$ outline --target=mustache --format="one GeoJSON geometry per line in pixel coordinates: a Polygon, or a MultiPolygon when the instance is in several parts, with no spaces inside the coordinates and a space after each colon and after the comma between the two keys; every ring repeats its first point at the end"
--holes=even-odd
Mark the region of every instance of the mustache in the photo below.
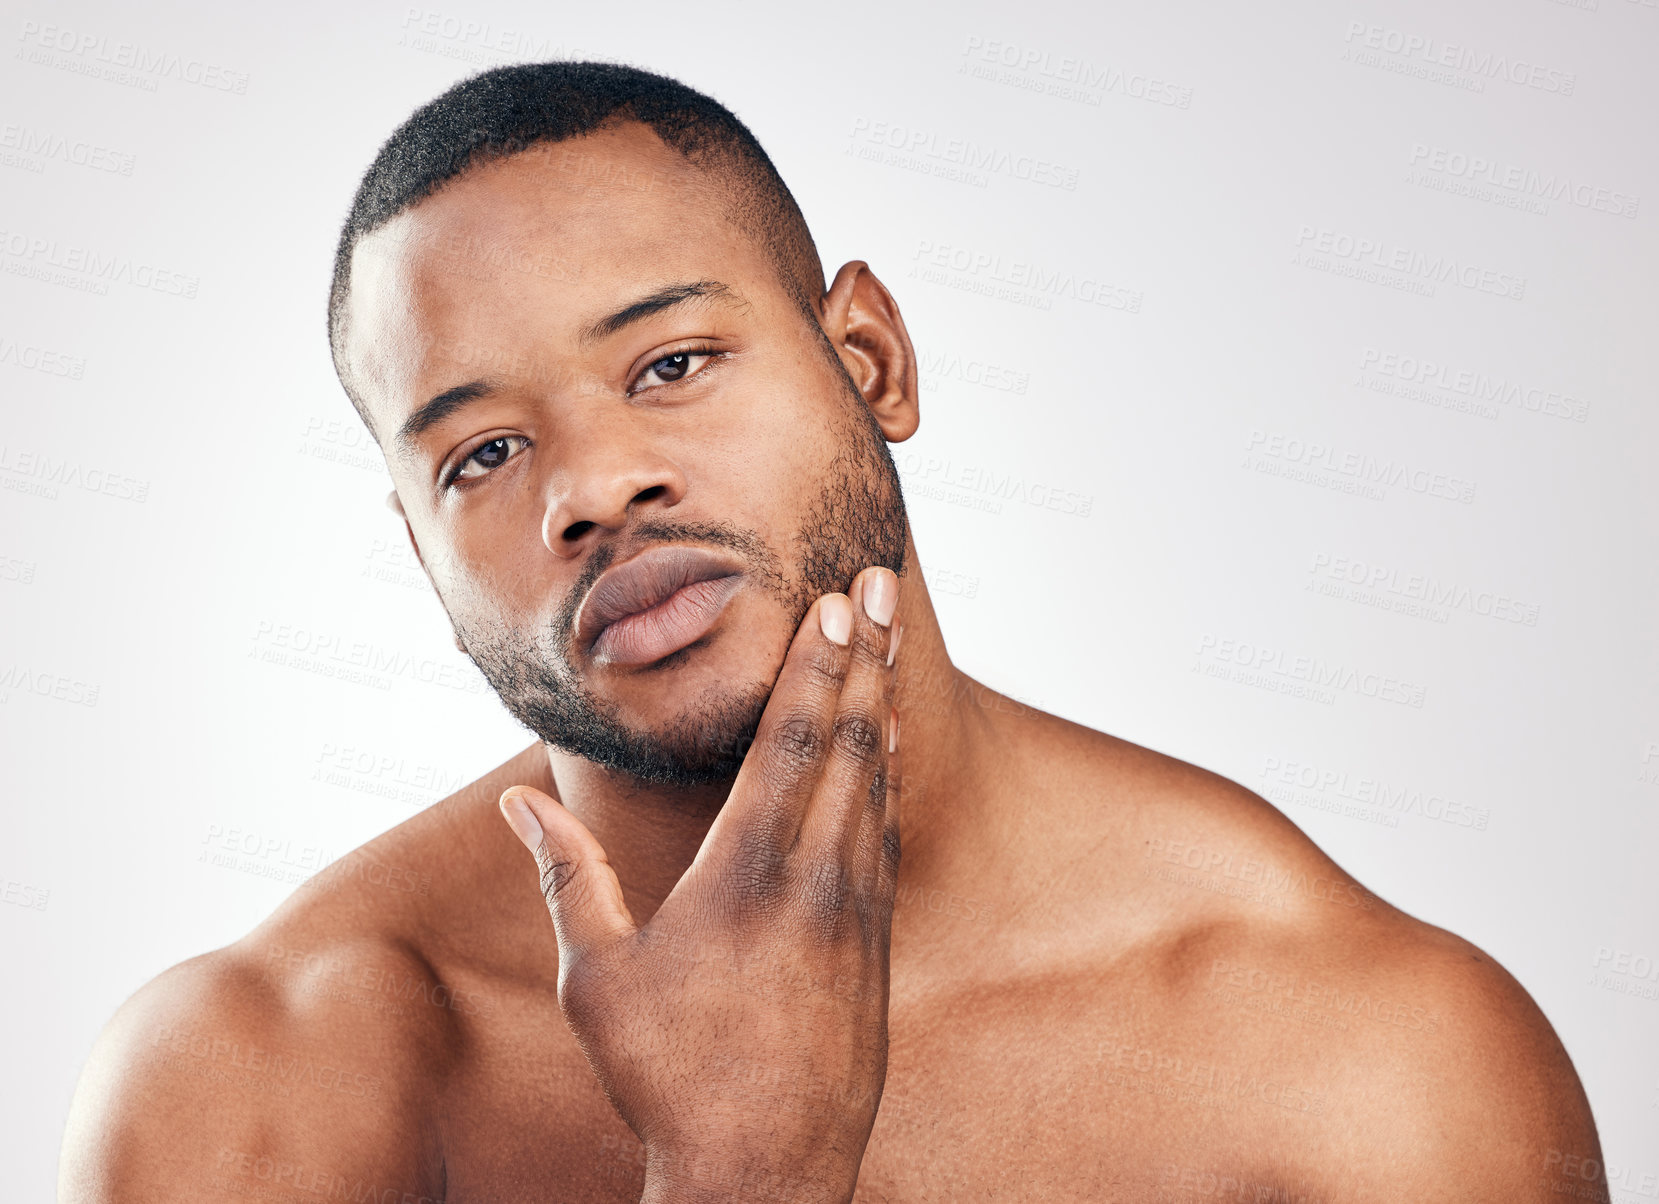
{"type": "Polygon", "coordinates": [[[582,601],[602,574],[615,563],[651,546],[672,543],[690,543],[721,547],[736,552],[768,585],[781,582],[784,576],[776,554],[755,532],[742,529],[728,522],[670,522],[659,519],[646,519],[594,547],[565,597],[555,621],[556,638],[568,657],[574,643],[576,617],[582,601]]]}

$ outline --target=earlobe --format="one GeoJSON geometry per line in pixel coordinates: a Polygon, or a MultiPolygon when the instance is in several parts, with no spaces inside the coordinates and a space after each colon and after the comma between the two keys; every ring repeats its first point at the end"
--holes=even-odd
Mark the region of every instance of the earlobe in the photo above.
{"type": "Polygon", "coordinates": [[[426,568],[426,557],[420,555],[420,545],[415,540],[415,527],[410,527],[410,516],[403,511],[403,502],[398,501],[398,490],[393,488],[392,495],[387,500],[387,506],[391,507],[403,521],[403,533],[410,538],[410,545],[415,551],[415,559],[420,562],[421,569],[426,569],[426,579],[431,580],[431,570],[426,568]]]}
{"type": "Polygon", "coordinates": [[[431,580],[430,570],[426,566],[417,541],[406,513],[395,489],[387,496],[387,505],[402,521],[409,543],[429,581],[431,580]]]}
{"type": "MultiPolygon", "coordinates": [[[[430,570],[426,565],[406,513],[395,489],[388,494],[386,501],[387,507],[401,518],[411,547],[436,593],[437,587],[432,578],[430,570]]],[[[455,646],[462,654],[470,656],[458,630],[452,627],[455,646]]]]}
{"type": "Polygon", "coordinates": [[[914,350],[896,302],[864,261],[850,261],[838,271],[823,300],[824,330],[889,443],[911,438],[919,426],[918,372],[914,350]]]}

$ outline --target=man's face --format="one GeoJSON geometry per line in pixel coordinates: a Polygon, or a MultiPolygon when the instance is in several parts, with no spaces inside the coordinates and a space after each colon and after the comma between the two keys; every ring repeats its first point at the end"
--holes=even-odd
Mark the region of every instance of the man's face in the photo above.
{"type": "Polygon", "coordinates": [[[546,742],[646,781],[687,785],[730,777],[741,760],[796,628],[815,596],[842,589],[868,564],[902,570],[907,532],[898,481],[879,429],[815,323],[798,309],[756,237],[731,225],[717,186],[637,123],[477,166],[360,242],[354,254],[344,360],[381,441],[411,531],[459,638],[512,713],[546,742]]]}

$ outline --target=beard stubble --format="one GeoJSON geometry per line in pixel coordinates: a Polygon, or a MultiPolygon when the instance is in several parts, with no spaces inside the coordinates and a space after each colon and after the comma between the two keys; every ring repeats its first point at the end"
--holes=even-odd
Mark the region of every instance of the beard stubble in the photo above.
{"type": "MultiPolygon", "coordinates": [[[[752,741],[776,679],[708,688],[671,721],[645,731],[623,721],[619,705],[597,696],[584,685],[568,654],[578,605],[593,582],[618,557],[615,543],[595,548],[551,628],[536,632],[521,631],[500,618],[474,619],[447,606],[457,637],[509,712],[545,743],[643,783],[680,787],[705,785],[734,778],[752,741]]],[[[636,524],[630,533],[630,546],[672,542],[702,543],[732,549],[744,559],[749,577],[777,599],[794,632],[818,596],[848,589],[857,572],[876,564],[903,575],[907,527],[900,481],[883,435],[860,398],[806,521],[793,537],[789,566],[755,533],[727,523],[674,523],[653,519],[636,524]]],[[[685,649],[658,662],[658,672],[671,673],[690,654],[685,649]]]]}

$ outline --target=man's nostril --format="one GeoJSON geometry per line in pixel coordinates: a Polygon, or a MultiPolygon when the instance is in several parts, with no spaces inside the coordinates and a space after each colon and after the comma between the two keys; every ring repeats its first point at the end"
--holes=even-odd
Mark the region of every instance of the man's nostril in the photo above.
{"type": "Polygon", "coordinates": [[[584,520],[572,524],[563,531],[563,539],[573,542],[579,539],[596,525],[590,521],[584,520]]]}
{"type": "Polygon", "coordinates": [[[635,502],[646,502],[654,500],[663,495],[666,491],[666,486],[658,485],[646,489],[636,494],[633,500],[635,502]]]}

